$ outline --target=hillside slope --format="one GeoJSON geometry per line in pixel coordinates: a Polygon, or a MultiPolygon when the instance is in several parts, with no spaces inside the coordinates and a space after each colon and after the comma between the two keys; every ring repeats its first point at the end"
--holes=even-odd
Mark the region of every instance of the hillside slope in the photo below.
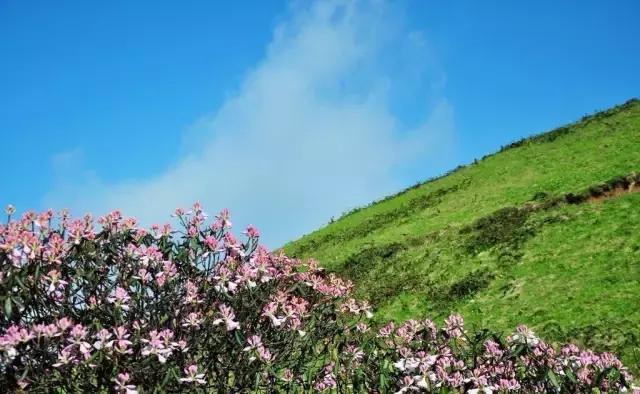
{"type": "Polygon", "coordinates": [[[344,216],[331,224],[284,246],[285,251],[292,256],[315,258],[328,269],[350,278],[356,283],[357,293],[373,302],[379,317],[399,320],[424,316],[440,319],[452,311],[463,313],[467,322],[502,331],[512,330],[518,323],[525,323],[551,341],[573,340],[597,349],[617,351],[636,370],[640,369],[638,349],[640,341],[640,192],[640,122],[640,100],[632,100],[622,105],[584,118],[579,122],[517,142],[468,166],[461,167],[445,176],[424,183],[344,216]]]}

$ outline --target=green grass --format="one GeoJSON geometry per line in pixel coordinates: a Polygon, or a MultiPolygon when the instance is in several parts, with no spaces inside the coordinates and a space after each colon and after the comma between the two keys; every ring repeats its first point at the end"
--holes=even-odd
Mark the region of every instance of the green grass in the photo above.
{"type": "Polygon", "coordinates": [[[291,256],[315,258],[328,269],[355,281],[358,295],[369,299],[376,306],[378,318],[402,320],[412,317],[428,316],[439,319],[453,311],[462,313],[470,325],[483,326],[507,332],[522,322],[531,326],[546,338],[555,341],[574,341],[601,350],[617,351],[638,372],[640,365],[633,351],[640,341],[640,193],[629,193],[605,199],[575,204],[567,203],[567,193],[579,193],[614,178],[640,172],[640,100],[633,101],[550,132],[519,141],[470,165],[461,167],[445,176],[429,181],[350,213],[329,225],[284,246],[285,251],[291,256]]]}

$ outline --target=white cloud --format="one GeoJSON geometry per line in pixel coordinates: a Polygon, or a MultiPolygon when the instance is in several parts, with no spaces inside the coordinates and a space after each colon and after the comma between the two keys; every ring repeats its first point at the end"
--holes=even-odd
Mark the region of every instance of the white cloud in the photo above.
{"type": "Polygon", "coordinates": [[[236,95],[213,113],[195,122],[185,135],[198,140],[198,148],[188,151],[176,165],[149,179],[111,183],[102,181],[98,175],[83,168],[83,162],[73,163],[73,154],[64,154],[56,161],[65,163],[55,187],[45,198],[46,203],[55,207],[68,206],[76,213],[87,211],[101,213],[118,208],[148,224],[165,221],[176,206],[187,206],[198,199],[211,214],[223,207],[230,208],[237,224],[253,223],[261,229],[266,243],[274,248],[322,225],[332,216],[395,191],[413,180],[402,176],[404,169],[425,161],[418,158],[437,153],[453,134],[452,110],[443,97],[431,98],[431,109],[422,93],[407,94],[406,83],[419,87],[442,82],[442,74],[426,75],[432,61],[422,33],[408,30],[398,9],[382,2],[328,1],[305,7],[298,4],[292,7],[288,19],[276,28],[265,58],[250,71],[236,95]],[[396,98],[424,100],[422,121],[411,125],[393,110],[396,98]]]}

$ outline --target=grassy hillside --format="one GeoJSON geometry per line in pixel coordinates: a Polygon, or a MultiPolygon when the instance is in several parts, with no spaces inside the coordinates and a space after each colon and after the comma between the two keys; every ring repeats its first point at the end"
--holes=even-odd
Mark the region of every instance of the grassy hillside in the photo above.
{"type": "Polygon", "coordinates": [[[561,128],[520,141],[474,163],[348,214],[333,223],[284,247],[293,256],[315,258],[328,269],[352,279],[360,296],[368,298],[375,306],[379,317],[401,320],[423,316],[442,318],[453,310],[462,313],[468,322],[503,331],[510,331],[519,323],[528,324],[547,339],[558,341],[573,340],[600,350],[615,350],[637,371],[640,367],[640,355],[635,350],[640,342],[640,192],[640,133],[640,100],[632,101],[561,128]]]}

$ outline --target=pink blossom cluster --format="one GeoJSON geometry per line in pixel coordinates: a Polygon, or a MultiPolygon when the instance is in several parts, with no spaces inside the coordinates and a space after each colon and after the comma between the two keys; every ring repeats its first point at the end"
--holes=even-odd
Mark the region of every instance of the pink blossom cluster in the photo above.
{"type": "MultiPolygon", "coordinates": [[[[590,351],[582,351],[575,345],[567,345],[558,351],[535,335],[533,331],[522,325],[511,335],[504,340],[494,337],[472,335],[465,330],[463,318],[457,314],[448,317],[442,330],[437,330],[431,320],[422,321],[408,320],[395,329],[391,324],[380,329],[377,337],[383,339],[388,349],[396,353],[397,360],[393,366],[402,373],[400,392],[415,391],[438,392],[443,389],[455,392],[483,393],[524,392],[552,392],[566,390],[570,392],[590,392],[593,387],[603,392],[628,392],[633,377],[617,358],[609,353],[596,354],[590,351]],[[474,351],[477,347],[483,351],[474,351]]],[[[631,387],[634,393],[640,392],[639,388],[631,387]]]]}
{"type": "Polygon", "coordinates": [[[352,283],[324,271],[315,261],[302,261],[268,251],[258,243],[259,230],[249,225],[242,242],[232,234],[229,212],[225,209],[210,221],[198,203],[190,211],[179,209],[173,214],[179,225],[152,225],[148,230],[116,211],[95,220],[89,215],[73,220],[67,212],[26,213],[16,220],[14,208],[6,209],[10,219],[0,229],[0,386],[8,391],[122,392],[260,392],[264,391],[391,392],[582,392],[597,388],[602,392],[637,391],[627,370],[614,355],[583,350],[571,344],[555,349],[522,325],[509,337],[467,332],[461,316],[451,315],[440,328],[431,320],[410,320],[398,325],[392,322],[372,328],[370,304],[351,298],[352,283]]]}

